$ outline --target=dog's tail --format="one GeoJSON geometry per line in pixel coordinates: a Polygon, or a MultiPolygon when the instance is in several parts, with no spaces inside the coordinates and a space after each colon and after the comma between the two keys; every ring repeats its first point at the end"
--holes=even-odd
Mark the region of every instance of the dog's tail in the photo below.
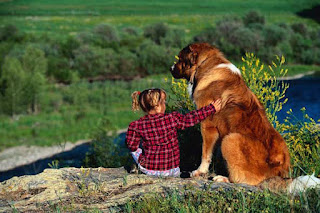
{"type": "Polygon", "coordinates": [[[290,194],[296,195],[307,190],[307,189],[314,188],[320,189],[320,179],[316,177],[315,177],[313,173],[312,175],[307,175],[298,177],[293,179],[294,178],[288,178],[274,177],[264,181],[263,182],[259,184],[259,187],[263,189],[268,189],[272,191],[279,192],[279,191],[286,192],[290,194]]]}
{"type": "Polygon", "coordinates": [[[304,191],[309,188],[319,188],[320,190],[320,179],[314,176],[314,174],[310,175],[307,175],[298,177],[294,179],[290,185],[288,185],[287,192],[291,194],[297,194],[304,191]]]}

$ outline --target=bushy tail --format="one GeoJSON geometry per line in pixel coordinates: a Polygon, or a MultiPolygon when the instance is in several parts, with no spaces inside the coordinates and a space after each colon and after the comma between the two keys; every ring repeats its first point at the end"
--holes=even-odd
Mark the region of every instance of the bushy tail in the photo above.
{"type": "Polygon", "coordinates": [[[307,175],[298,177],[294,179],[293,179],[292,183],[289,184],[287,188],[287,192],[291,194],[297,194],[306,190],[309,188],[319,188],[320,190],[320,179],[314,176],[314,174],[310,175],[307,175]]]}

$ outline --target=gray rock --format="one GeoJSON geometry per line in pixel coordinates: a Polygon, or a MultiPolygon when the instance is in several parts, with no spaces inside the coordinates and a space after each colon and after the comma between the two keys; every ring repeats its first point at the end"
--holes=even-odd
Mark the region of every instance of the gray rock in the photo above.
{"type": "MultiPolygon", "coordinates": [[[[207,179],[194,179],[188,178],[184,179],[178,178],[160,178],[152,177],[141,174],[128,174],[124,168],[64,168],[60,169],[45,169],[42,173],[35,175],[29,175],[18,177],[14,177],[0,183],[0,212],[10,212],[17,210],[20,212],[43,212],[54,211],[58,209],[63,209],[68,212],[89,209],[98,209],[107,212],[119,211],[128,201],[137,199],[143,196],[147,196],[167,192],[174,189],[181,190],[193,188],[215,190],[222,188],[227,189],[237,188],[239,185],[228,183],[215,183],[207,179]]],[[[258,190],[256,187],[241,185],[248,190],[258,190]]]]}

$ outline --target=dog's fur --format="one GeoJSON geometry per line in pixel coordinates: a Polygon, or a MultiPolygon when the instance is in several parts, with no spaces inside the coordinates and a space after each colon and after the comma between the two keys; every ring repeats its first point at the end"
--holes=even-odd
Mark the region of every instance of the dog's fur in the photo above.
{"type": "Polygon", "coordinates": [[[176,78],[186,78],[192,85],[192,97],[198,109],[209,104],[214,100],[222,99],[222,107],[221,111],[212,116],[210,116],[201,123],[201,131],[203,139],[201,164],[197,170],[193,171],[193,176],[197,176],[208,173],[209,166],[211,162],[213,150],[217,141],[221,141],[221,149],[222,155],[227,164],[230,182],[245,183],[252,185],[256,185],[266,180],[276,176],[287,177],[290,165],[290,158],[287,146],[283,138],[273,127],[268,120],[263,106],[257,98],[247,86],[242,78],[239,70],[226,59],[218,49],[206,43],[197,43],[186,46],[179,54],[179,59],[177,63],[171,67],[171,73],[176,78]]]}

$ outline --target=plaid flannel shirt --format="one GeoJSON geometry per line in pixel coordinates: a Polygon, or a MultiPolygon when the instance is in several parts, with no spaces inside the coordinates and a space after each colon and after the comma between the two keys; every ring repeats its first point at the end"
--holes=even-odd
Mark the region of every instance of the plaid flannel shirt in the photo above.
{"type": "Polygon", "coordinates": [[[131,123],[128,128],[126,136],[126,143],[131,152],[136,151],[139,147],[141,140],[143,151],[138,160],[139,164],[148,170],[167,170],[179,167],[180,159],[180,153],[179,149],[177,129],[184,129],[195,125],[203,120],[211,114],[215,113],[215,107],[211,104],[198,110],[194,110],[184,115],[177,112],[173,112],[168,114],[151,114],[143,116],[138,120],[131,123]]]}

